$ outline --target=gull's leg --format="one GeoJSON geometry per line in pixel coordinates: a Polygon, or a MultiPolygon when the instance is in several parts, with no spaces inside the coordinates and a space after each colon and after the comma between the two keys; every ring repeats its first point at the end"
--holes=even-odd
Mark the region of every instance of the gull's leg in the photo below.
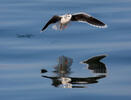
{"type": "Polygon", "coordinates": [[[62,30],[63,25],[60,23],[60,30],[62,30]]]}
{"type": "Polygon", "coordinates": [[[64,29],[67,28],[67,23],[65,26],[64,24],[64,29]]]}

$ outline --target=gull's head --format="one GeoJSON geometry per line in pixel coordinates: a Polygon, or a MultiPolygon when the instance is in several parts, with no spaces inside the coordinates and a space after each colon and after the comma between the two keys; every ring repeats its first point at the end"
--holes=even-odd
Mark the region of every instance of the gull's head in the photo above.
{"type": "Polygon", "coordinates": [[[68,19],[71,19],[72,15],[70,14],[66,14],[66,16],[64,16],[68,19]]]}

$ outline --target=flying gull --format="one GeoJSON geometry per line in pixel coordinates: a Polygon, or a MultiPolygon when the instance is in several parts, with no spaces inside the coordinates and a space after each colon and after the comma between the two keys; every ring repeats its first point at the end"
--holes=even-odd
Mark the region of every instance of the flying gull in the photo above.
{"type": "Polygon", "coordinates": [[[81,12],[79,13],[71,14],[67,14],[60,16],[56,15],[51,18],[42,29],[41,31],[43,31],[51,24],[53,24],[58,23],[52,27],[54,28],[52,29],[61,30],[62,30],[66,28],[70,21],[74,21],[87,23],[93,26],[100,28],[105,28],[108,26],[101,21],[97,19],[86,13],[81,12]]]}

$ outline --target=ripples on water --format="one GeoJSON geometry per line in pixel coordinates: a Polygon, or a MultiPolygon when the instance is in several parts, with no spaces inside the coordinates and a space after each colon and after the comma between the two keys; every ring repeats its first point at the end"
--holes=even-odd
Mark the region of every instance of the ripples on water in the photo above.
{"type": "Polygon", "coordinates": [[[0,98],[3,100],[7,100],[11,99],[16,100],[32,100],[55,99],[96,99],[115,99],[124,100],[122,99],[130,100],[131,96],[130,85],[131,81],[129,77],[131,72],[130,68],[131,64],[130,60],[131,56],[130,50],[131,50],[130,43],[131,45],[130,36],[131,38],[130,30],[131,22],[130,18],[131,14],[131,0],[103,0],[99,1],[91,0],[74,1],[66,0],[67,1],[59,0],[29,0],[25,1],[21,0],[4,0],[0,2],[0,48],[0,98]],[[83,66],[83,64],[78,63],[92,56],[100,55],[101,54],[107,54],[108,57],[102,61],[106,64],[107,70],[107,77],[99,80],[98,84],[91,84],[86,86],[89,88],[77,89],[67,89],[57,88],[51,87],[51,80],[41,77],[40,69],[46,68],[48,72],[42,74],[47,75],[52,75],[53,68],[51,67],[57,64],[55,60],[58,56],[64,55],[73,59],[73,63],[71,67],[73,71],[69,77],[78,78],[85,76],[88,78],[88,76],[97,77],[83,66]],[[49,18],[55,14],[75,13],[81,11],[86,12],[108,24],[108,29],[99,29],[80,23],[71,23],[70,27],[63,31],[53,31],[50,26],[44,33],[40,34],[40,31],[43,25],[47,22],[49,18]]]}

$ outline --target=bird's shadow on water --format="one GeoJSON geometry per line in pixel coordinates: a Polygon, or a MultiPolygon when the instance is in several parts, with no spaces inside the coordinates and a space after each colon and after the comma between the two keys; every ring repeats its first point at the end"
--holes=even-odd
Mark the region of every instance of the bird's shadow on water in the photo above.
{"type": "Polygon", "coordinates": [[[32,34],[16,34],[16,37],[19,38],[27,38],[29,39],[35,36],[32,34]]]}
{"type": "Polygon", "coordinates": [[[46,75],[46,73],[48,73],[47,69],[41,69],[41,73],[43,78],[47,78],[52,80],[52,84],[51,85],[55,87],[68,88],[87,88],[88,83],[89,84],[98,83],[99,79],[105,78],[107,75],[107,70],[106,66],[103,62],[99,61],[105,57],[107,56],[105,55],[99,55],[101,56],[96,56],[84,61],[82,61],[82,63],[87,64],[88,64],[88,69],[94,71],[92,72],[96,75],[92,77],[85,76],[81,77],[70,77],[71,72],[71,68],[73,61],[73,59],[65,56],[60,56],[58,59],[58,63],[55,67],[54,65],[54,69],[53,73],[56,75],[52,76],[46,75]]]}

